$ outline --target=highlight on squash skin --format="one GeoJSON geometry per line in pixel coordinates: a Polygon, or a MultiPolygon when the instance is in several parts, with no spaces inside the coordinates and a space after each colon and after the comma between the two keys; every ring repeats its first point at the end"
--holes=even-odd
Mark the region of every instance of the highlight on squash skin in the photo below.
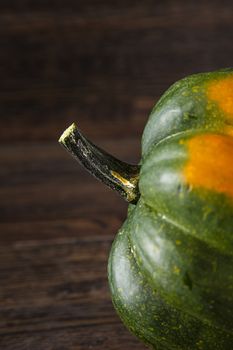
{"type": "Polygon", "coordinates": [[[187,162],[184,167],[182,174],[184,177],[186,182],[194,188],[204,188],[218,193],[222,193],[233,198],[233,168],[232,164],[233,158],[233,139],[230,135],[210,134],[201,134],[195,136],[188,140],[184,141],[188,149],[188,153],[189,157],[187,162]]]}

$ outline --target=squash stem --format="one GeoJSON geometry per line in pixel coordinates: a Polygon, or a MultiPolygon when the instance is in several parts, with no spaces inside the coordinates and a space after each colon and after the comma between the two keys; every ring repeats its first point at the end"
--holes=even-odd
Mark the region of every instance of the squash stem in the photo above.
{"type": "Polygon", "coordinates": [[[138,188],[139,171],[140,167],[137,165],[132,165],[121,161],[117,159],[95,145],[84,137],[78,129],[74,123],[64,131],[59,140],[59,143],[65,147],[67,151],[87,169],[91,174],[111,188],[115,190],[129,202],[136,203],[140,196],[138,188]]]}

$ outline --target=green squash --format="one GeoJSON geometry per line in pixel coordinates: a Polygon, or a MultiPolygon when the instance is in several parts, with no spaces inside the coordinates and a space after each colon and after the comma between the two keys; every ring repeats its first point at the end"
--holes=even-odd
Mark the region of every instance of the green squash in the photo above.
{"type": "Polygon", "coordinates": [[[180,349],[229,350],[233,348],[233,69],[224,69],[216,72],[197,74],[181,80],[168,89],[152,110],[142,138],[142,157],[140,165],[130,165],[118,160],[94,145],[83,136],[74,124],[65,131],[60,139],[61,144],[95,176],[117,191],[130,202],[127,220],[119,231],[112,246],[108,267],[110,289],[114,306],[125,325],[144,342],[158,350],[180,349]]]}

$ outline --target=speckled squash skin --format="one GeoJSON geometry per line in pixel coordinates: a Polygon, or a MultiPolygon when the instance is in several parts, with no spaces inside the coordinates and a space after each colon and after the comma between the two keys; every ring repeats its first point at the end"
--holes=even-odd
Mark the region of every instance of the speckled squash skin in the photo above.
{"type": "Polygon", "coordinates": [[[114,305],[125,325],[147,344],[158,350],[175,349],[229,350],[233,348],[233,69],[226,69],[217,72],[198,74],[186,78],[174,84],[162,97],[152,111],[142,137],[142,156],[139,180],[140,200],[134,205],[130,205],[127,219],[117,236],[112,247],[108,268],[110,288],[114,305]]]}

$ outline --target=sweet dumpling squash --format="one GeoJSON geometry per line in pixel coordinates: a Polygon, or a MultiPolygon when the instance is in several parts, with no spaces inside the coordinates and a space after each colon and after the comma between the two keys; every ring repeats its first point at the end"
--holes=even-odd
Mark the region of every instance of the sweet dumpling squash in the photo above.
{"type": "Polygon", "coordinates": [[[150,115],[142,137],[142,157],[139,165],[130,165],[118,160],[94,145],[83,136],[74,124],[66,130],[59,141],[95,176],[117,191],[130,202],[127,219],[117,234],[110,253],[108,269],[110,287],[114,306],[126,326],[143,341],[157,350],[177,349],[182,350],[229,350],[233,349],[233,69],[226,69],[215,72],[198,74],[182,79],[169,88],[154,107],[150,115]]]}

